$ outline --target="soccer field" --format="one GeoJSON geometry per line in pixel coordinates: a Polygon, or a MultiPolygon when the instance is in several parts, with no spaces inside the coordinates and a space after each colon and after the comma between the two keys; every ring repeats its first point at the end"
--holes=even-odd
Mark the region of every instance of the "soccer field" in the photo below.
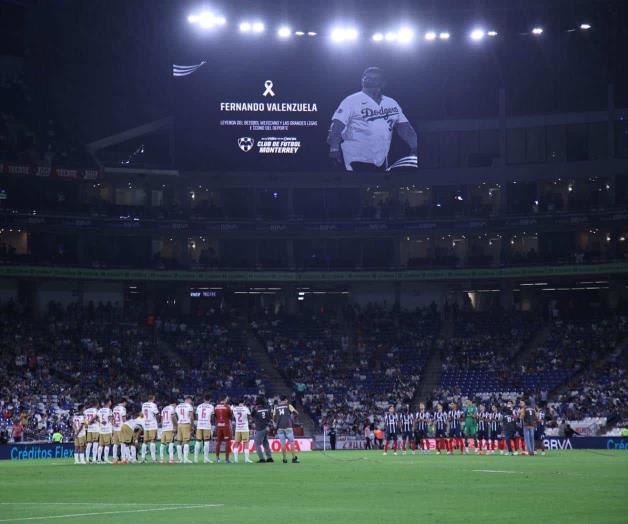
{"type": "Polygon", "coordinates": [[[543,457],[470,456],[383,456],[378,452],[345,451],[326,453],[302,453],[302,464],[268,464],[76,466],[69,461],[48,460],[0,463],[0,522],[52,521],[98,523],[103,522],[132,523],[273,522],[281,523],[448,522],[480,523],[515,522],[625,523],[628,512],[628,453],[620,451],[576,451],[552,452],[543,457]]]}

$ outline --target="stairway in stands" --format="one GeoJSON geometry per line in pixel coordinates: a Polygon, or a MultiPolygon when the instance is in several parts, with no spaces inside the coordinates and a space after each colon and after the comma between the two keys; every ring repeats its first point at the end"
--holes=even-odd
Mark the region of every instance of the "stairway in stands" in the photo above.
{"type": "MultiPolygon", "coordinates": [[[[417,406],[420,401],[428,400],[431,396],[433,390],[440,385],[442,372],[441,351],[439,351],[435,342],[433,346],[431,355],[426,365],[422,375],[421,382],[413,400],[413,406],[417,406]]],[[[447,340],[453,335],[454,325],[452,318],[448,318],[443,321],[439,335],[437,339],[447,340]]]]}
{"type": "MultiPolygon", "coordinates": [[[[262,343],[253,332],[246,330],[243,337],[248,347],[251,351],[251,356],[255,361],[262,375],[262,379],[270,386],[266,396],[273,396],[286,395],[290,398],[293,392],[292,388],[284,379],[278,370],[274,367],[271,359],[262,343]]],[[[314,422],[306,412],[302,405],[298,404],[295,407],[299,413],[298,419],[304,430],[305,435],[312,436],[316,433],[316,426],[314,422]]]]}
{"type": "Polygon", "coordinates": [[[517,355],[515,359],[515,364],[519,366],[529,360],[530,354],[535,350],[540,347],[544,345],[549,334],[551,330],[551,325],[547,325],[537,332],[537,333],[525,346],[517,355]]]}

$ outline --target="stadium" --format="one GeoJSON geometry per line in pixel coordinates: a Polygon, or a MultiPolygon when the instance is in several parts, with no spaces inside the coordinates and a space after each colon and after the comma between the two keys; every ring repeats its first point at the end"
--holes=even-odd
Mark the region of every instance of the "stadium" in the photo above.
{"type": "Polygon", "coordinates": [[[0,0],[0,411],[0,522],[277,522],[560,522],[621,523],[628,511],[628,69],[628,4],[622,0],[458,0],[324,1],[0,0]]]}

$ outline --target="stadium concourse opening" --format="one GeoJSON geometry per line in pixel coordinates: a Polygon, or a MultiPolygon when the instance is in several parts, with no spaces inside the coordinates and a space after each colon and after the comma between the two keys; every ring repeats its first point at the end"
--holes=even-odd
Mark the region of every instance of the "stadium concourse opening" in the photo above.
{"type": "Polygon", "coordinates": [[[56,520],[83,522],[243,522],[257,519],[281,523],[460,522],[624,522],[627,511],[628,440],[628,71],[622,51],[628,47],[628,3],[614,0],[385,2],[223,2],[0,1],[0,266],[0,523],[56,520]]]}

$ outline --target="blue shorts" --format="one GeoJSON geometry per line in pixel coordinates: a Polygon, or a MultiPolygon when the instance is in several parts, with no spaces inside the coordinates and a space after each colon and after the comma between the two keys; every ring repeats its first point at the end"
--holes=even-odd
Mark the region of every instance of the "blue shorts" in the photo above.
{"type": "Polygon", "coordinates": [[[461,433],[461,428],[459,427],[452,427],[451,429],[450,427],[449,436],[451,438],[461,438],[462,434],[461,433]]]}
{"type": "Polygon", "coordinates": [[[446,433],[445,429],[436,429],[435,433],[435,437],[438,438],[444,438],[446,437],[446,433]]]}
{"type": "Polygon", "coordinates": [[[397,441],[398,436],[397,432],[386,431],[386,441],[392,441],[390,440],[397,441]]]}
{"type": "Polygon", "coordinates": [[[287,440],[290,444],[294,444],[294,435],[293,428],[281,428],[277,430],[277,435],[283,447],[285,444],[287,440]]]}

